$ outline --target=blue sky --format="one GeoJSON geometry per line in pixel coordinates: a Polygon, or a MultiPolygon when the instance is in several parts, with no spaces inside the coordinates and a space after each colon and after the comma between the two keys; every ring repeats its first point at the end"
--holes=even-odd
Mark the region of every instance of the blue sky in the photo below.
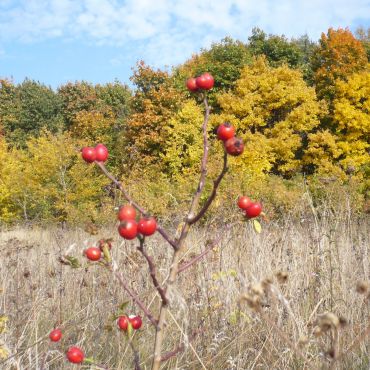
{"type": "Polygon", "coordinates": [[[112,81],[116,78],[123,82],[128,83],[136,62],[141,59],[154,67],[166,68],[183,62],[201,49],[205,48],[227,36],[246,42],[253,27],[258,26],[268,33],[283,34],[288,37],[297,37],[306,33],[315,41],[330,27],[348,27],[353,31],[359,26],[370,27],[370,0],[314,0],[308,1],[276,0],[115,0],[0,0],[0,77],[12,77],[16,83],[27,77],[37,80],[55,88],[68,81],[85,80],[95,83],[102,83],[112,81]]]}

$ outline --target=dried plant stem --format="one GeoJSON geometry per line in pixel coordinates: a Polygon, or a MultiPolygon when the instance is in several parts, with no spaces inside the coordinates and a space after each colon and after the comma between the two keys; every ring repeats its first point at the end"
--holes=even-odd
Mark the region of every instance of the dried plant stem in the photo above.
{"type": "MultiPolygon", "coordinates": [[[[370,323],[366,328],[352,343],[347,350],[338,355],[333,361],[334,362],[332,363],[337,362],[343,358],[349,353],[355,349],[364,342],[366,338],[370,335],[370,323]]],[[[368,322],[370,319],[370,315],[368,318],[368,322]]]]}
{"type": "Polygon", "coordinates": [[[274,327],[278,335],[295,354],[299,356],[302,360],[306,362],[307,360],[305,355],[289,338],[280,328],[273,320],[260,309],[259,308],[258,313],[261,317],[270,327],[274,327]]]}
{"type": "MultiPolygon", "coordinates": [[[[201,164],[201,173],[197,189],[193,197],[189,211],[182,228],[180,236],[177,242],[177,247],[174,253],[167,283],[166,292],[167,299],[170,296],[178,274],[179,262],[180,264],[182,250],[185,245],[185,241],[187,237],[191,224],[190,222],[194,215],[198,206],[201,195],[205,185],[207,170],[208,152],[209,150],[207,128],[209,118],[210,110],[206,96],[205,96],[203,101],[205,108],[204,119],[202,127],[203,135],[203,154],[201,164]]],[[[156,330],[154,349],[154,356],[152,366],[152,370],[157,370],[160,368],[162,357],[162,345],[164,337],[164,332],[168,308],[168,304],[161,303],[158,324],[156,330]]]]}

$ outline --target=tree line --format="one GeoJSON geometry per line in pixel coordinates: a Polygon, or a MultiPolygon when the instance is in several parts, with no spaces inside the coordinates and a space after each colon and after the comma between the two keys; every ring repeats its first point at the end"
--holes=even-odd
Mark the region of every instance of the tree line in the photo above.
{"type": "MultiPolygon", "coordinates": [[[[119,201],[109,183],[80,161],[79,148],[101,142],[110,149],[109,170],[130,184],[132,193],[147,191],[149,208],[155,203],[164,214],[174,204],[184,202],[192,180],[197,173],[202,150],[201,124],[202,114],[196,102],[197,96],[186,91],[184,80],[208,71],[215,77],[215,87],[208,95],[212,110],[210,137],[221,122],[229,121],[235,126],[246,145],[245,153],[231,162],[231,167],[237,167],[241,178],[229,180],[239,186],[248,186],[257,179],[264,181],[273,175],[286,182],[300,176],[332,179],[337,182],[357,181],[359,192],[366,198],[369,184],[370,84],[369,62],[370,50],[370,30],[358,29],[355,36],[347,29],[330,29],[315,43],[306,36],[290,40],[283,36],[269,35],[256,27],[246,43],[226,37],[169,71],[153,69],[142,61],[138,62],[131,78],[134,89],[119,81],[96,85],[83,81],[66,83],[55,90],[37,81],[27,79],[18,85],[5,78],[0,79],[0,222],[10,222],[21,220],[57,220],[77,222],[87,217],[95,223],[119,201]]],[[[213,141],[210,149],[212,154],[209,171],[217,172],[221,153],[218,141],[213,141]]]]}

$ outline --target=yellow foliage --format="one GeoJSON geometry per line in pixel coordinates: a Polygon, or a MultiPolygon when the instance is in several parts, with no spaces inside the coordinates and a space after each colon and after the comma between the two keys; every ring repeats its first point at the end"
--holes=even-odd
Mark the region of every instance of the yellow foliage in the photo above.
{"type": "Polygon", "coordinates": [[[5,222],[9,222],[15,218],[17,213],[16,207],[14,203],[13,194],[14,196],[14,190],[12,186],[12,178],[15,174],[20,172],[20,168],[18,164],[8,148],[6,143],[4,139],[0,137],[0,221],[5,222]]]}
{"type": "Polygon", "coordinates": [[[181,110],[177,113],[169,120],[168,125],[164,130],[167,140],[164,144],[164,150],[162,156],[163,163],[169,172],[169,175],[175,178],[181,177],[198,171],[203,151],[203,142],[202,129],[203,115],[200,106],[192,100],[185,103],[181,110]]]}
{"type": "Polygon", "coordinates": [[[239,168],[248,172],[252,171],[256,175],[260,175],[272,170],[276,173],[289,175],[300,170],[302,163],[300,158],[304,143],[302,139],[309,132],[319,125],[319,117],[326,108],[317,101],[314,89],[307,86],[303,79],[300,71],[290,69],[286,65],[276,68],[269,67],[265,59],[261,56],[250,66],[246,66],[243,70],[240,78],[237,82],[235,91],[221,95],[219,101],[223,111],[219,116],[219,121],[228,120],[237,127],[239,134],[246,142],[246,152],[237,160],[239,168]]]}
{"type": "Polygon", "coordinates": [[[345,172],[360,174],[362,166],[370,164],[368,151],[370,146],[368,140],[370,136],[370,74],[369,70],[364,70],[349,77],[347,82],[343,81],[337,81],[336,88],[337,93],[333,102],[333,117],[331,130],[321,131],[309,136],[309,145],[305,155],[305,163],[314,165],[319,173],[333,174],[343,179],[347,178],[345,172]]]}
{"type": "Polygon", "coordinates": [[[27,144],[27,150],[21,151],[14,151],[12,155],[20,169],[12,174],[8,185],[11,190],[13,200],[18,204],[25,218],[34,218],[45,220],[71,221],[76,222],[94,218],[98,206],[102,199],[102,193],[101,188],[108,182],[103,176],[97,175],[94,166],[90,166],[83,162],[77,149],[75,141],[67,134],[54,135],[45,131],[40,137],[30,139],[27,144]]]}
{"type": "Polygon", "coordinates": [[[115,122],[112,112],[108,112],[104,114],[98,111],[88,111],[84,110],[77,113],[73,121],[70,131],[73,137],[80,138],[84,139],[87,142],[100,143],[104,143],[106,144],[111,141],[110,137],[111,131],[115,122]]]}

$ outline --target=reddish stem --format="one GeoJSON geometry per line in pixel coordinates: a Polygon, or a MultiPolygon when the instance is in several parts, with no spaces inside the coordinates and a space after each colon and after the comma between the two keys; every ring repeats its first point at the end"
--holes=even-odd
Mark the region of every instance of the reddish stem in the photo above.
{"type": "Polygon", "coordinates": [[[139,237],[140,245],[136,248],[140,251],[147,261],[149,268],[150,273],[153,283],[154,286],[157,290],[159,294],[164,305],[168,305],[168,300],[166,296],[165,291],[160,285],[156,275],[156,266],[154,262],[152,257],[147,254],[144,248],[144,238],[139,237]]]}
{"type": "Polygon", "coordinates": [[[228,169],[227,164],[227,154],[228,153],[224,152],[223,167],[221,172],[214,182],[213,188],[211,193],[209,197],[201,209],[196,216],[187,221],[191,224],[192,224],[196,223],[199,219],[201,219],[208,209],[212,202],[216,196],[217,192],[217,190],[222,180],[228,169]]]}
{"type": "Polygon", "coordinates": [[[200,260],[210,252],[219,242],[221,238],[225,231],[230,229],[232,225],[227,225],[224,231],[221,233],[219,235],[214,241],[210,242],[209,246],[202,252],[198,255],[196,256],[192,259],[187,262],[182,264],[178,269],[178,273],[180,273],[186,270],[200,260]]]}
{"type": "Polygon", "coordinates": [[[117,271],[113,271],[114,274],[117,278],[122,286],[125,290],[131,297],[137,305],[141,308],[145,315],[149,320],[156,328],[157,325],[157,321],[153,316],[148,309],[140,299],[129,287],[127,283],[121,274],[117,271]]]}

